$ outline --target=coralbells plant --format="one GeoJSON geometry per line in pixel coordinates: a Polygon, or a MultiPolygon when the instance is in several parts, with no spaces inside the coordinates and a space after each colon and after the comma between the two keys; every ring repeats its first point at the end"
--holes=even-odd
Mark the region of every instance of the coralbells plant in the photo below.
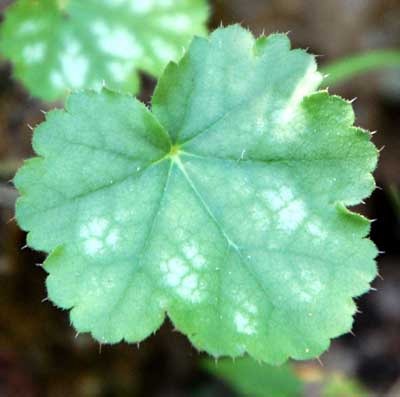
{"type": "Polygon", "coordinates": [[[100,89],[104,82],[109,87],[123,92],[137,93],[140,85],[138,71],[143,71],[155,77],[159,77],[169,60],[178,60],[194,34],[201,35],[206,33],[205,23],[208,16],[208,8],[206,0],[22,0],[17,0],[6,11],[5,20],[0,27],[0,52],[14,64],[14,75],[22,81],[32,95],[47,101],[62,100],[69,90],[86,89],[100,89]]]}
{"type": "Polygon", "coordinates": [[[313,56],[302,50],[291,50],[287,36],[279,34],[255,39],[250,32],[237,25],[218,29],[208,38],[195,38],[180,63],[169,63],[158,83],[150,109],[131,96],[109,91],[75,93],[68,98],[64,110],[53,110],[33,134],[33,146],[37,156],[27,161],[15,177],[15,184],[20,192],[16,212],[19,225],[28,232],[29,247],[50,253],[43,266],[49,274],[47,284],[49,297],[59,308],[70,309],[71,322],[78,332],[89,332],[102,343],[139,342],[157,330],[168,315],[177,329],[188,336],[195,347],[214,356],[238,356],[248,352],[253,358],[277,365],[290,358],[311,359],[326,350],[331,339],[351,330],[356,306],[352,299],[368,291],[376,273],[376,248],[368,238],[370,221],[346,208],[360,203],[375,187],[371,173],[376,166],[377,152],[368,132],[353,126],[354,114],[350,103],[318,89],[321,79],[313,56]]]}

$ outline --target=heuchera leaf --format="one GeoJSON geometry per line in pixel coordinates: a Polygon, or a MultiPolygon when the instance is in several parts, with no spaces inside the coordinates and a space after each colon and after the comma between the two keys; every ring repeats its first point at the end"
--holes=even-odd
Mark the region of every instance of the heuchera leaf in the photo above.
{"type": "MultiPolygon", "coordinates": [[[[220,360],[216,363],[210,359],[203,360],[202,365],[207,371],[222,379],[232,388],[238,392],[238,396],[265,397],[302,397],[304,386],[301,381],[296,375],[293,369],[289,364],[283,365],[278,367],[259,363],[247,356],[233,361],[234,360],[228,358],[220,360]]],[[[341,397],[347,396],[345,393],[341,397]]],[[[333,395],[325,397],[335,397],[333,395]]]]}
{"type": "Polygon", "coordinates": [[[170,59],[176,60],[182,55],[182,51],[194,34],[202,34],[206,32],[205,24],[208,14],[207,0],[32,0],[19,0],[7,10],[0,32],[0,52],[14,63],[14,72],[17,78],[22,80],[32,94],[46,100],[54,100],[63,97],[69,89],[79,89],[83,88],[100,89],[104,81],[111,88],[135,93],[138,89],[138,69],[158,77],[170,59]]]}
{"type": "Polygon", "coordinates": [[[237,356],[247,352],[257,359],[278,364],[288,358],[305,359],[317,356],[328,347],[329,340],[350,330],[356,307],[352,298],[366,292],[376,273],[376,249],[367,236],[370,226],[369,220],[347,210],[346,206],[357,204],[375,188],[371,171],[376,167],[377,151],[366,131],[353,127],[354,117],[351,105],[339,97],[315,91],[321,79],[312,56],[301,50],[290,50],[287,35],[273,35],[255,40],[252,34],[239,26],[217,29],[208,39],[196,38],[179,64],[170,63],[158,84],[150,110],[133,98],[108,91],[74,94],[68,99],[65,111],[54,110],[33,134],[33,146],[39,157],[27,161],[14,180],[22,196],[17,203],[17,219],[23,229],[29,231],[28,244],[33,248],[51,253],[45,264],[49,296],[57,306],[71,310],[71,321],[79,332],[91,332],[101,343],[138,342],[154,332],[163,323],[166,312],[177,329],[186,334],[197,348],[216,356],[237,356]]]}

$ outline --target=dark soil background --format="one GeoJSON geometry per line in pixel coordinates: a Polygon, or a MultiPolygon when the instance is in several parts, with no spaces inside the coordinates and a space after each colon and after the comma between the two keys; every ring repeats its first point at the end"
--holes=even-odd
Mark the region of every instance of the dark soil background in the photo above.
{"type": "MultiPolygon", "coordinates": [[[[168,323],[138,348],[132,345],[100,346],[87,335],[75,336],[74,330],[70,327],[67,312],[59,311],[46,301],[45,272],[35,264],[43,262],[43,255],[24,248],[25,236],[12,219],[16,193],[9,181],[22,159],[32,155],[30,144],[31,132],[27,125],[34,126],[43,120],[42,110],[50,106],[31,98],[19,83],[11,79],[11,65],[0,61],[0,397],[112,397],[136,396],[157,397],[204,396],[217,397],[234,395],[222,383],[200,370],[198,363],[203,356],[193,349],[185,337],[174,331],[168,323]]],[[[383,147],[376,179],[380,187],[359,211],[374,219],[372,238],[383,253],[378,259],[381,277],[374,282],[375,290],[357,300],[360,310],[355,319],[354,334],[344,336],[334,341],[329,351],[322,356],[323,367],[316,361],[302,363],[299,367],[303,377],[310,380],[315,372],[338,372],[357,378],[367,386],[373,396],[400,396],[400,200],[396,201],[396,192],[400,192],[400,69],[368,73],[329,90],[348,99],[359,98],[354,102],[358,125],[379,132],[372,137],[378,147],[383,147]]],[[[239,21],[255,33],[288,32],[295,47],[309,48],[312,53],[320,55],[319,63],[323,65],[340,57],[375,48],[400,48],[400,0],[215,0],[212,5],[210,28],[239,21]]],[[[156,82],[145,76],[142,99],[148,101],[156,82]]],[[[0,17],[5,8],[12,1],[0,0],[0,17]]],[[[306,396],[317,395],[310,386],[306,396]]]]}

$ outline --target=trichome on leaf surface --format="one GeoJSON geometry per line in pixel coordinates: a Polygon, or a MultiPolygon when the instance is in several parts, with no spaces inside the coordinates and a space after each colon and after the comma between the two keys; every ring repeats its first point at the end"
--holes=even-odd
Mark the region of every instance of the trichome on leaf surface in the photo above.
{"type": "Polygon", "coordinates": [[[59,307],[70,310],[71,322],[79,332],[89,332],[102,343],[139,342],[160,328],[167,314],[177,329],[187,335],[195,347],[215,356],[237,356],[247,352],[256,359],[271,363],[281,363],[289,358],[310,359],[327,349],[330,339],[350,331],[356,307],[353,298],[366,292],[376,273],[376,248],[368,238],[370,221],[346,208],[356,204],[371,193],[375,185],[371,173],[376,166],[377,152],[368,132],[353,126],[354,115],[350,102],[317,89],[321,81],[314,57],[301,50],[291,50],[287,35],[277,34],[255,40],[250,32],[236,25],[216,30],[208,39],[195,38],[186,54],[178,64],[170,63],[159,81],[149,109],[133,97],[109,91],[75,93],[68,98],[65,111],[54,109],[34,132],[33,145],[38,157],[28,160],[15,177],[15,183],[21,194],[17,204],[17,219],[23,229],[28,231],[28,245],[50,254],[44,265],[48,273],[47,286],[50,299],[59,307]]]}

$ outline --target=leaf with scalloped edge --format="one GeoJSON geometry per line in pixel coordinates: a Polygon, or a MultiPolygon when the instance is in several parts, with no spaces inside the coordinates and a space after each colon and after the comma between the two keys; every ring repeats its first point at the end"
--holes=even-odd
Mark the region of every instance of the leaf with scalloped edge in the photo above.
{"type": "Polygon", "coordinates": [[[139,86],[138,69],[158,78],[166,65],[171,59],[177,60],[182,54],[183,49],[195,34],[205,34],[208,11],[206,0],[33,0],[18,0],[6,12],[6,19],[0,28],[0,53],[13,62],[15,76],[22,81],[32,94],[46,100],[54,100],[64,97],[69,90],[86,88],[99,89],[105,82],[108,87],[126,92],[137,93],[139,86]]]}
{"type": "Polygon", "coordinates": [[[356,308],[352,298],[365,293],[376,274],[376,248],[367,237],[371,223],[363,217],[348,210],[346,206],[357,204],[374,189],[373,171],[376,165],[377,151],[366,131],[353,127],[354,115],[350,103],[326,92],[315,92],[321,79],[312,56],[301,50],[291,50],[287,35],[273,35],[256,39],[246,30],[237,25],[216,30],[208,39],[196,38],[179,64],[170,63],[158,84],[150,110],[134,98],[104,90],[100,93],[77,93],[68,98],[65,111],[58,110],[48,113],[46,122],[37,127],[33,137],[33,147],[39,157],[29,160],[16,175],[15,183],[22,196],[17,202],[16,215],[21,228],[28,231],[28,245],[51,254],[45,264],[49,297],[59,307],[71,310],[71,320],[78,332],[89,332],[102,343],[137,342],[147,337],[159,327],[167,314],[177,329],[186,334],[196,347],[215,356],[237,356],[247,352],[255,358],[271,363],[280,363],[288,358],[307,359],[317,356],[329,346],[329,340],[350,330],[356,308]]]}

